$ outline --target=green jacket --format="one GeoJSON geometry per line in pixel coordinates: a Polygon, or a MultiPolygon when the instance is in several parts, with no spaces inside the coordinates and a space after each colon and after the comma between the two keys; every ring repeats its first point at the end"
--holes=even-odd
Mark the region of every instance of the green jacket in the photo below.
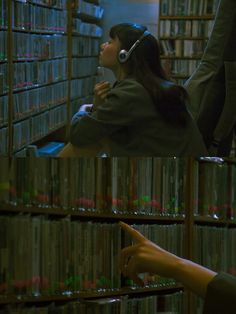
{"type": "Polygon", "coordinates": [[[166,122],[156,108],[151,98],[146,89],[133,78],[128,78],[117,83],[113,89],[108,93],[106,101],[94,112],[83,116],[79,115],[78,119],[73,119],[70,132],[70,142],[77,147],[83,147],[95,143],[104,138],[109,138],[110,142],[110,156],[206,156],[207,152],[200,134],[197,127],[190,114],[187,113],[187,124],[183,127],[177,127],[166,122]]]}
{"type": "Polygon", "coordinates": [[[185,85],[191,100],[191,105],[190,109],[195,119],[202,134],[210,156],[229,156],[232,144],[232,135],[233,131],[236,126],[236,108],[235,104],[236,100],[236,35],[235,31],[236,27],[236,0],[220,0],[213,29],[205,50],[200,63],[185,85]]]}
{"type": "Polygon", "coordinates": [[[205,299],[203,314],[236,314],[236,277],[225,273],[219,273],[212,279],[208,285],[206,294],[205,299]]]}

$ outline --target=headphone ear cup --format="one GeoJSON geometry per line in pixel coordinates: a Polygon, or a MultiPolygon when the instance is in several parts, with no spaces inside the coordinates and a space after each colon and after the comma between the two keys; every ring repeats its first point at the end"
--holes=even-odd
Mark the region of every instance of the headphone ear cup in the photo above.
{"type": "Polygon", "coordinates": [[[129,58],[132,53],[140,43],[146,36],[150,35],[151,34],[147,31],[145,31],[142,35],[132,46],[128,51],[124,50],[124,49],[120,51],[118,55],[118,59],[120,63],[125,63],[129,58]]]}
{"type": "Polygon", "coordinates": [[[128,52],[126,50],[122,50],[119,52],[118,59],[120,63],[125,63],[128,59],[128,52]]]}

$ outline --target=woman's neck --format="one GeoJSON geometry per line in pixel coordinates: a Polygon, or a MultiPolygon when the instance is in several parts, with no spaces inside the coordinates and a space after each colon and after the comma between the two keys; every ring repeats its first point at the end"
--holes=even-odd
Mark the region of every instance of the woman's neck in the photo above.
{"type": "Polygon", "coordinates": [[[119,66],[114,72],[113,70],[113,72],[115,76],[117,81],[119,81],[123,80],[128,76],[126,72],[119,66]]]}

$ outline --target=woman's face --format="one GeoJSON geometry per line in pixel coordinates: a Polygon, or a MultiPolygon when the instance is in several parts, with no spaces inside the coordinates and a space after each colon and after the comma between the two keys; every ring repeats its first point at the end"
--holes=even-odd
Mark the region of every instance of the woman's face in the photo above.
{"type": "Polygon", "coordinates": [[[120,42],[118,38],[116,37],[115,39],[111,39],[107,42],[102,44],[99,58],[100,65],[104,67],[108,68],[114,71],[116,71],[119,66],[118,55],[118,54],[120,50],[120,42]]]}

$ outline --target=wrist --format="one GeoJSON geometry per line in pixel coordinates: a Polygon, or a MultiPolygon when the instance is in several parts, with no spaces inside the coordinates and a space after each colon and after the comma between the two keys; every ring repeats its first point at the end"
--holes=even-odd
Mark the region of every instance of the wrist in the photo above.
{"type": "Polygon", "coordinates": [[[175,264],[173,268],[173,278],[177,280],[178,281],[182,282],[183,278],[188,270],[189,266],[188,265],[188,261],[182,258],[177,257],[175,264]]]}
{"type": "Polygon", "coordinates": [[[211,280],[215,277],[217,273],[207,268],[193,262],[189,260],[184,259],[180,259],[176,266],[176,276],[174,277],[177,281],[181,282],[184,286],[192,291],[198,295],[202,297],[205,297],[208,285],[211,280]]]}
{"type": "MultiPolygon", "coordinates": [[[[163,271],[162,275],[166,277],[176,279],[174,280],[180,281],[181,275],[181,274],[183,271],[184,267],[182,258],[181,258],[178,256],[169,252],[168,252],[163,261],[164,263],[163,267],[163,271]]],[[[159,258],[158,256],[158,258],[157,261],[159,258]]],[[[158,274],[158,269],[157,272],[158,274]]]]}

